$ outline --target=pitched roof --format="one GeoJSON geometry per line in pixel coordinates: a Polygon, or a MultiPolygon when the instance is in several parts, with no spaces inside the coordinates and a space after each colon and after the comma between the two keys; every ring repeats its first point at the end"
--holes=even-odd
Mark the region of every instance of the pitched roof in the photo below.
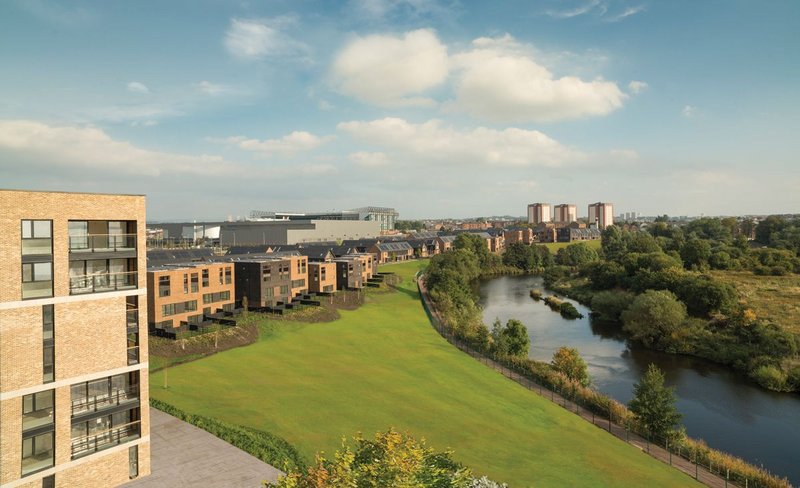
{"type": "Polygon", "coordinates": [[[376,245],[378,249],[382,252],[388,252],[405,251],[412,250],[411,246],[408,242],[404,241],[397,242],[387,242],[381,243],[376,245]]]}

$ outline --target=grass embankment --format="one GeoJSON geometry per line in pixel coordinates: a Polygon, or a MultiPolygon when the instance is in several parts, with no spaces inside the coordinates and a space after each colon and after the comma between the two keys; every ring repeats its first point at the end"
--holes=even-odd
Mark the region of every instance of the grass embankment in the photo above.
{"type": "Polygon", "coordinates": [[[367,294],[366,303],[356,311],[340,310],[341,318],[333,322],[312,324],[289,322],[273,323],[256,344],[231,350],[169,369],[169,389],[163,389],[163,371],[151,375],[151,396],[193,413],[275,434],[295,445],[308,460],[320,449],[333,454],[343,438],[360,431],[367,435],[393,427],[421,438],[436,449],[454,448],[456,458],[480,474],[518,486],[692,486],[695,481],[519,386],[452,347],[433,330],[423,310],[412,276],[422,263],[412,262],[390,267],[404,278],[396,293],[367,294]]]}
{"type": "Polygon", "coordinates": [[[794,333],[800,334],[800,275],[795,274],[784,276],[764,276],[756,275],[749,271],[710,271],[714,278],[722,282],[732,285],[737,291],[741,299],[760,317],[769,319],[783,328],[794,333]]]}
{"type": "Polygon", "coordinates": [[[585,244],[592,249],[597,250],[601,249],[601,242],[598,238],[598,240],[567,242],[545,243],[539,243],[545,246],[554,254],[560,249],[568,246],[575,243],[580,242],[585,244]]]}

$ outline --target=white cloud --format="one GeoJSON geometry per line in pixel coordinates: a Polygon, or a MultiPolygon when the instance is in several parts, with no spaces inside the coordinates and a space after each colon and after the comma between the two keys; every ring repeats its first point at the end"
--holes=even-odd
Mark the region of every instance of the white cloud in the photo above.
{"type": "Polygon", "coordinates": [[[134,105],[114,106],[101,108],[88,111],[85,115],[91,120],[97,120],[117,123],[124,122],[141,122],[149,120],[155,120],[160,118],[173,117],[184,115],[183,112],[167,105],[155,104],[142,104],[140,105],[134,105]]]}
{"type": "Polygon", "coordinates": [[[214,96],[227,93],[232,91],[230,87],[226,85],[213,83],[205,80],[194,84],[197,90],[205,94],[214,96]]]}
{"type": "Polygon", "coordinates": [[[585,155],[579,151],[562,145],[539,131],[510,128],[499,130],[481,127],[470,130],[460,130],[444,125],[438,120],[430,120],[421,124],[415,124],[399,118],[388,117],[380,120],[345,122],[338,124],[337,128],[359,140],[407,155],[413,160],[437,161],[461,166],[471,164],[497,166],[556,166],[585,159],[585,155]]]}
{"type": "Polygon", "coordinates": [[[278,17],[271,19],[232,19],[223,43],[231,55],[242,60],[255,60],[270,56],[282,56],[300,53],[307,54],[308,47],[304,44],[295,40],[282,30],[295,22],[291,17],[278,17]]]}
{"type": "Polygon", "coordinates": [[[645,90],[649,86],[648,83],[642,81],[632,80],[628,85],[629,90],[633,94],[638,94],[645,90]]]}
{"type": "Polygon", "coordinates": [[[134,93],[145,94],[150,94],[149,88],[142,83],[136,81],[132,81],[127,84],[127,90],[134,93]]]}
{"type": "Polygon", "coordinates": [[[12,157],[27,158],[44,161],[49,165],[65,167],[73,169],[90,168],[124,174],[158,176],[169,174],[219,175],[229,172],[235,165],[218,156],[204,155],[187,155],[148,150],[137,147],[128,142],[115,140],[103,131],[95,127],[53,126],[38,122],[25,120],[0,120],[0,152],[9,154],[1,159],[8,160],[12,157]]]}
{"type": "Polygon", "coordinates": [[[375,20],[381,20],[385,17],[398,12],[403,12],[408,14],[413,17],[418,17],[426,15],[435,15],[439,16],[446,15],[450,10],[443,6],[436,0],[350,0],[349,5],[351,13],[359,17],[375,20]]]}
{"type": "Polygon", "coordinates": [[[610,0],[586,0],[573,5],[575,6],[559,9],[549,9],[544,11],[545,15],[558,19],[569,19],[585,15],[591,15],[600,19],[605,22],[617,22],[641,12],[645,10],[645,5],[642,4],[630,7],[625,7],[621,10],[614,5],[610,0]]]}
{"type": "Polygon", "coordinates": [[[299,152],[310,151],[334,139],[334,136],[318,136],[305,131],[293,131],[293,132],[279,139],[260,140],[241,136],[236,136],[225,139],[225,142],[235,145],[241,149],[268,155],[276,154],[289,155],[299,152]]]}
{"type": "Polygon", "coordinates": [[[473,41],[471,50],[452,57],[454,68],[457,72],[455,86],[456,100],[449,105],[454,109],[497,122],[543,122],[606,115],[621,107],[627,96],[616,84],[599,78],[591,81],[586,81],[574,76],[555,77],[548,69],[537,63],[531,55],[532,49],[518,42],[509,35],[498,38],[480,38],[473,41]]]}
{"type": "Polygon", "coordinates": [[[387,166],[391,163],[390,162],[386,154],[382,152],[370,152],[360,151],[348,155],[348,159],[356,165],[367,168],[373,168],[387,166]]]}
{"type": "Polygon", "coordinates": [[[691,105],[686,104],[681,111],[682,115],[687,118],[692,118],[696,115],[697,111],[697,108],[691,105]]]}
{"type": "Polygon", "coordinates": [[[337,55],[332,68],[332,76],[335,88],[342,93],[372,104],[383,106],[430,105],[435,104],[431,99],[415,96],[444,82],[448,73],[447,47],[442,44],[432,30],[421,29],[409,32],[400,37],[385,35],[374,35],[356,38],[347,44],[337,55]]]}

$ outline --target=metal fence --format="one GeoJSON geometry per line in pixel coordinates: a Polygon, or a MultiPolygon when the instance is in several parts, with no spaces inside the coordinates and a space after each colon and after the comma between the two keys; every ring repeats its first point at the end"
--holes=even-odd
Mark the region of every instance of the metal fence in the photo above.
{"type": "Polygon", "coordinates": [[[653,457],[678,469],[700,482],[711,487],[720,487],[765,488],[771,486],[746,477],[738,473],[714,464],[710,457],[696,449],[690,449],[680,442],[670,446],[670,439],[655,438],[615,417],[613,411],[599,413],[597,405],[585,403],[571,391],[549,388],[522,372],[514,369],[476,350],[455,336],[449,331],[427,295],[427,291],[418,273],[415,277],[420,293],[422,303],[431,323],[441,336],[462,351],[533,392],[621,439],[653,457]]]}

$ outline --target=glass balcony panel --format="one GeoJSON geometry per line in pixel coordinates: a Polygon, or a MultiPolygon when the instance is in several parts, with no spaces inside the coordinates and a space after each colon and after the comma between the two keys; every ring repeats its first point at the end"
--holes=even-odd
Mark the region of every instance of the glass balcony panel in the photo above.
{"type": "Polygon", "coordinates": [[[101,234],[69,235],[69,242],[70,252],[107,252],[134,251],[136,248],[136,234],[123,234],[101,234]]]}
{"type": "Polygon", "coordinates": [[[73,294],[95,293],[120,290],[136,288],[138,276],[136,271],[120,273],[103,273],[94,275],[74,276],[70,276],[70,293],[73,294]]]}
{"type": "Polygon", "coordinates": [[[72,443],[71,450],[73,459],[80,457],[136,439],[140,437],[140,421],[136,421],[121,426],[101,431],[96,431],[86,436],[71,439],[72,443]]]}
{"type": "Polygon", "coordinates": [[[54,465],[54,432],[50,432],[37,436],[23,439],[21,470],[23,476],[35,472],[48,468],[54,465]]]}
{"type": "Polygon", "coordinates": [[[52,254],[52,238],[36,238],[32,239],[22,239],[22,255],[48,255],[52,254]]]}
{"type": "Polygon", "coordinates": [[[38,281],[34,282],[22,282],[22,298],[26,299],[36,298],[53,297],[53,281],[38,281]]]}

